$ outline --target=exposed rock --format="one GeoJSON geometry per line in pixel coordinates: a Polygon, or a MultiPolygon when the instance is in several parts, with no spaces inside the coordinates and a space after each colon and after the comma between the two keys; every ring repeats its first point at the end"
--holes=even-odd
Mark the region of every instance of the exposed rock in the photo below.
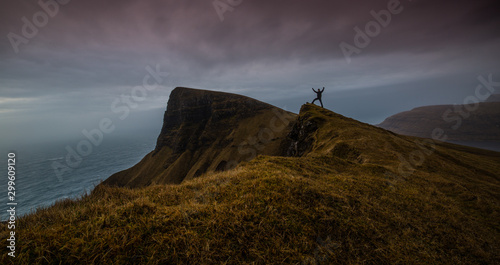
{"type": "MultiPolygon", "coordinates": [[[[309,119],[309,115],[308,115],[298,117],[296,122],[294,124],[292,129],[288,135],[289,146],[286,150],[286,156],[295,156],[299,157],[302,156],[311,150],[314,141],[313,134],[318,128],[318,124],[314,121],[309,119]]],[[[304,112],[305,104],[301,109],[301,113],[304,112]]]]}

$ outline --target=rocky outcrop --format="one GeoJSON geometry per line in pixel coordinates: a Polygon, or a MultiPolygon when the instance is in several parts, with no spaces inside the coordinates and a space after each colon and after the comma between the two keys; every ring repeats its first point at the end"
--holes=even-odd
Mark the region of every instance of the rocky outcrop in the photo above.
{"type": "MultiPolygon", "coordinates": [[[[311,151],[312,146],[314,142],[313,134],[318,128],[318,122],[310,119],[310,115],[306,114],[298,117],[291,130],[287,137],[288,139],[288,146],[286,149],[286,156],[295,156],[299,157],[311,151]]],[[[301,113],[307,112],[307,105],[303,105],[301,109],[301,113]]]]}
{"type": "Polygon", "coordinates": [[[272,155],[279,155],[283,154],[282,145],[290,129],[288,124],[294,120],[296,115],[285,111],[273,106],[251,98],[239,95],[212,91],[178,87],[171,92],[164,118],[161,132],[157,140],[156,148],[134,167],[113,175],[104,182],[105,185],[140,187],[153,184],[180,183],[184,180],[197,177],[208,171],[221,171],[232,168],[242,161],[249,161],[259,154],[272,155]]]}

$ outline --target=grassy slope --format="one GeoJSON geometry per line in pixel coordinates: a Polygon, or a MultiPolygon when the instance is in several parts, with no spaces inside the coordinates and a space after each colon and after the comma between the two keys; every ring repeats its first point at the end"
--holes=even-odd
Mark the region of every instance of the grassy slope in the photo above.
{"type": "MultiPolygon", "coordinates": [[[[134,190],[99,186],[90,194],[76,201],[68,200],[20,219],[16,233],[19,234],[17,262],[33,264],[42,263],[92,263],[207,264],[243,264],[247,263],[266,264],[350,264],[354,263],[379,264],[494,264],[499,262],[500,165],[500,154],[471,148],[453,149],[437,144],[433,153],[410,175],[402,175],[397,171],[396,151],[404,156],[414,151],[416,138],[396,136],[379,129],[369,130],[369,126],[309,105],[301,115],[320,122],[320,128],[314,135],[316,141],[311,152],[306,157],[296,158],[261,156],[230,171],[210,174],[178,185],[158,185],[134,190]],[[324,136],[336,132],[338,136],[328,138],[324,136]],[[357,142],[352,138],[358,133],[357,142]]],[[[7,229],[2,225],[0,236],[7,239],[7,229]]],[[[7,265],[10,259],[4,251],[1,261],[7,265]]]]}

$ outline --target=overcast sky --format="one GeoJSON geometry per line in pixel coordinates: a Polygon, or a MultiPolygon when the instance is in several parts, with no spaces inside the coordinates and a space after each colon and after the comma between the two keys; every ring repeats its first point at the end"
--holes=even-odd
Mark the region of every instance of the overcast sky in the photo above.
{"type": "MultiPolygon", "coordinates": [[[[311,88],[325,87],[324,106],[344,115],[374,124],[395,113],[423,105],[462,103],[465,97],[473,94],[480,75],[500,81],[500,20],[498,1],[475,0],[405,0],[399,1],[375,0],[352,1],[230,0],[196,0],[184,1],[162,0],[110,0],[106,1],[60,0],[56,9],[53,1],[40,0],[49,7],[44,8],[34,1],[3,1],[0,5],[0,144],[22,141],[68,139],[78,136],[82,130],[96,128],[103,117],[115,122],[117,135],[145,129],[159,132],[170,90],[178,85],[244,94],[297,113],[302,104],[315,98],[311,88]],[[159,87],[139,96],[142,101],[135,103],[129,115],[121,120],[121,113],[112,112],[113,103],[123,95],[130,95],[148,74],[147,65],[152,69],[158,68],[162,75],[159,87]],[[369,44],[364,39],[355,44],[356,26],[364,32],[368,22],[369,44]],[[347,61],[341,42],[353,52],[347,61]],[[374,12],[387,22],[384,28],[374,17],[374,12]],[[393,12],[389,21],[386,12],[393,12]]],[[[124,106],[121,100],[115,107],[124,106]]]]}

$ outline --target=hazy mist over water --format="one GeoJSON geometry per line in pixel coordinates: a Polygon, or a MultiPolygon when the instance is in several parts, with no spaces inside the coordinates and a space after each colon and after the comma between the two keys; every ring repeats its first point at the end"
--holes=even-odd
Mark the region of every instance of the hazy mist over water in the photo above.
{"type": "MultiPolygon", "coordinates": [[[[39,207],[46,207],[61,199],[70,198],[76,198],[90,191],[103,180],[116,172],[129,168],[138,162],[148,153],[153,150],[162,125],[165,108],[160,108],[147,111],[131,111],[129,116],[123,120],[116,118],[112,119],[115,130],[110,133],[103,133],[99,145],[93,145],[90,154],[81,157],[81,163],[58,177],[53,163],[57,162],[64,166],[68,166],[67,160],[69,155],[68,149],[77,151],[79,143],[91,141],[81,132],[84,130],[91,131],[99,129],[99,121],[104,118],[113,118],[112,113],[95,113],[81,118],[61,119],[57,116],[39,120],[32,119],[28,117],[13,116],[19,118],[18,123],[10,127],[2,126],[0,130],[3,137],[0,143],[0,151],[3,156],[5,171],[7,166],[7,155],[10,151],[16,154],[16,191],[16,212],[19,217],[39,207]]],[[[2,221],[7,217],[7,181],[2,181],[0,185],[0,190],[5,190],[5,196],[0,196],[0,208],[2,221]]],[[[73,162],[75,157],[69,157],[73,162]]]]}
{"type": "Polygon", "coordinates": [[[50,116],[40,120],[39,117],[21,116],[14,115],[8,118],[0,117],[2,124],[0,128],[0,134],[2,137],[0,140],[0,147],[2,151],[14,151],[18,149],[24,149],[37,148],[37,146],[49,146],[53,145],[55,150],[58,145],[72,144],[76,145],[81,140],[87,138],[82,133],[83,130],[91,131],[95,129],[99,129],[99,123],[101,119],[108,118],[112,121],[115,128],[111,133],[104,133],[103,138],[103,143],[123,139],[132,139],[136,137],[140,137],[153,135],[157,136],[161,129],[163,120],[163,116],[166,106],[166,102],[164,107],[146,111],[131,111],[129,116],[125,120],[120,120],[116,114],[105,112],[90,113],[87,115],[77,115],[64,118],[50,116]]]}
{"type": "MultiPolygon", "coordinates": [[[[55,162],[65,163],[67,152],[64,144],[41,144],[26,148],[20,148],[16,150],[16,189],[17,215],[21,216],[39,207],[49,206],[58,200],[69,198],[76,198],[90,191],[102,180],[119,171],[129,168],[138,162],[148,153],[153,150],[157,139],[151,135],[140,135],[135,138],[110,140],[95,148],[90,155],[83,157],[80,165],[58,178],[52,165],[55,162]]],[[[6,205],[8,196],[0,196],[0,209],[2,222],[7,218],[6,205]]],[[[7,191],[7,182],[0,182],[0,190],[7,191]]],[[[5,154],[5,161],[8,155],[5,154]]]]}

